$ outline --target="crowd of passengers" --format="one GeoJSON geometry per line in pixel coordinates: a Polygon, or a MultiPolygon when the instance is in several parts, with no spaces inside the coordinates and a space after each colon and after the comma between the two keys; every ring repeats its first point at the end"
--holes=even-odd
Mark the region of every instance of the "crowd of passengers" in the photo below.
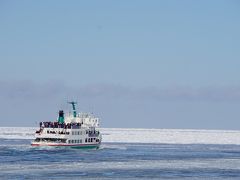
{"type": "Polygon", "coordinates": [[[69,123],[65,124],[67,123],[52,122],[40,122],[40,128],[57,128],[72,129],[79,129],[81,127],[82,123],[69,123]]]}
{"type": "MultiPolygon", "coordinates": [[[[65,134],[69,135],[70,133],[71,132],[61,131],[53,131],[47,130],[47,134],[65,134]]],[[[100,132],[98,131],[94,131],[96,130],[91,131],[87,130],[86,133],[87,135],[88,133],[89,137],[94,137],[98,136],[100,132]]],[[[43,129],[44,128],[39,128],[41,129],[35,132],[37,133],[42,133],[43,129]]],[[[78,134],[79,136],[79,131],[78,134]]],[[[75,135],[77,135],[76,133],[75,135]]]]}
{"type": "MultiPolygon", "coordinates": [[[[79,129],[81,127],[82,123],[69,123],[65,124],[67,123],[50,122],[40,122],[40,130],[36,131],[36,133],[40,133],[42,132],[44,128],[56,128],[73,129],[79,129]]],[[[89,137],[93,137],[99,135],[99,131],[95,131],[95,130],[93,131],[86,131],[86,134],[89,134],[89,137]]],[[[68,134],[69,136],[69,132],[59,131],[60,132],[54,131],[49,131],[48,129],[47,133],[50,134],[68,134]]]]}

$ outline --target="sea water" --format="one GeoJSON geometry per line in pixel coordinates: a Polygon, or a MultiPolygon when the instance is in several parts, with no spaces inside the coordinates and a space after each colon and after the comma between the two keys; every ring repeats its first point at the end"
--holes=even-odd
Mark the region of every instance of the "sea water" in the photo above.
{"type": "Polygon", "coordinates": [[[222,131],[176,130],[153,130],[149,132],[149,130],[119,129],[103,129],[103,142],[100,149],[96,150],[86,150],[56,147],[31,147],[30,144],[33,133],[31,134],[31,128],[25,128],[29,130],[22,132],[22,128],[10,128],[6,133],[6,128],[0,128],[0,179],[98,179],[147,179],[151,178],[160,179],[240,179],[240,146],[237,137],[238,131],[222,131]],[[161,142],[157,141],[156,143],[151,142],[150,137],[165,140],[159,134],[171,140],[171,132],[173,137],[179,135],[181,138],[186,137],[182,141],[176,137],[174,142],[172,138],[171,143],[161,142]],[[202,137],[212,136],[204,140],[192,141],[197,137],[202,137]],[[224,138],[214,143],[210,143],[216,137],[224,138]],[[123,135],[126,142],[119,142],[117,134],[119,134],[121,141],[124,141],[123,135]],[[146,137],[136,136],[141,134],[149,137],[148,143],[146,137]],[[146,140],[141,142],[141,138],[146,140]],[[190,139],[189,133],[192,135],[190,139]],[[199,141],[204,143],[197,143],[199,141]]]}

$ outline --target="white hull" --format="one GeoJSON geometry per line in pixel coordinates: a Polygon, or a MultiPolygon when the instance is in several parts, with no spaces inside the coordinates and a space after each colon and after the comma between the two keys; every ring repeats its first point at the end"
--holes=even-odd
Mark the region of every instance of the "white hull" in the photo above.
{"type": "Polygon", "coordinates": [[[33,146],[45,146],[60,147],[70,147],[85,148],[98,148],[100,147],[100,143],[96,143],[82,144],[73,144],[61,143],[57,143],[41,142],[34,142],[34,141],[30,144],[33,146]]]}

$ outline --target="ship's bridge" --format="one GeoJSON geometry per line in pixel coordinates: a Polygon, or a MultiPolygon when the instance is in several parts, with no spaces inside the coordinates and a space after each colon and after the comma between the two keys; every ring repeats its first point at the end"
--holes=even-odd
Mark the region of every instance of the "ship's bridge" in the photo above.
{"type": "Polygon", "coordinates": [[[72,115],[71,111],[70,113],[67,114],[65,118],[65,123],[81,123],[83,125],[97,127],[99,127],[99,118],[96,118],[93,114],[89,113],[78,113],[75,118],[73,113],[72,115]]]}

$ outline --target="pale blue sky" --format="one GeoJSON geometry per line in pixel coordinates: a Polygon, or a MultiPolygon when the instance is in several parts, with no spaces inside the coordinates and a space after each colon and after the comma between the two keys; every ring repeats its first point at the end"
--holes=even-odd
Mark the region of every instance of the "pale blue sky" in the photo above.
{"type": "Polygon", "coordinates": [[[240,2],[236,0],[190,1],[191,0],[142,1],[138,0],[104,1],[6,1],[0,0],[0,100],[1,126],[34,126],[37,121],[54,119],[59,108],[64,108],[66,99],[75,99],[79,101],[80,110],[93,111],[102,118],[102,127],[181,128],[226,129],[240,129],[240,2]]]}

